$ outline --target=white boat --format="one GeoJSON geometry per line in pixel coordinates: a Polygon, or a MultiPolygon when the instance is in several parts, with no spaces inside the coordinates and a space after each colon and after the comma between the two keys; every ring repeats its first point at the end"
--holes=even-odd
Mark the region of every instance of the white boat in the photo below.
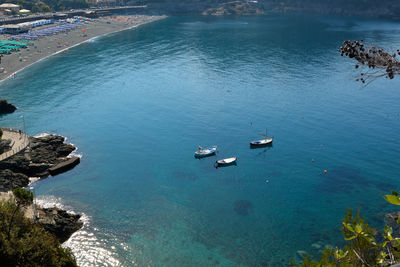
{"type": "Polygon", "coordinates": [[[215,155],[217,151],[217,146],[213,146],[208,148],[202,149],[204,148],[199,147],[199,151],[198,149],[194,154],[194,155],[196,158],[200,158],[210,156],[215,155]]]}
{"type": "Polygon", "coordinates": [[[252,141],[250,143],[251,146],[265,146],[269,144],[272,144],[273,140],[273,137],[269,138],[263,139],[260,140],[252,141]]]}
{"type": "Polygon", "coordinates": [[[225,166],[235,164],[237,160],[237,157],[230,157],[232,158],[228,158],[216,161],[216,165],[219,166],[225,166]]]}
{"type": "Polygon", "coordinates": [[[250,147],[254,148],[259,147],[268,146],[266,145],[271,145],[274,139],[274,138],[267,135],[267,128],[265,134],[258,134],[265,137],[265,139],[258,140],[252,141],[250,143],[250,147]]]}

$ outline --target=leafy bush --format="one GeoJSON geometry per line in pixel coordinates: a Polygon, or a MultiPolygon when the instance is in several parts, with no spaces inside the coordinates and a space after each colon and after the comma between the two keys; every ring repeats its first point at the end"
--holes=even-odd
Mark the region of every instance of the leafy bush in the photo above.
{"type": "Polygon", "coordinates": [[[77,266],[75,259],[70,250],[62,248],[58,240],[41,226],[32,222],[24,217],[21,207],[32,202],[33,195],[23,189],[13,190],[16,195],[16,200],[17,204],[12,201],[4,201],[0,202],[0,261],[2,266],[77,266]]]}
{"type": "MultiPolygon", "coordinates": [[[[320,261],[311,260],[308,255],[300,265],[296,265],[293,259],[291,261],[291,266],[308,267],[338,267],[361,266],[389,266],[394,264],[400,262],[400,238],[392,236],[393,230],[390,226],[386,225],[380,235],[375,229],[371,228],[365,220],[361,218],[359,212],[353,216],[352,210],[348,209],[342,224],[342,233],[347,243],[343,250],[338,248],[328,248],[323,251],[320,261]]],[[[400,205],[400,197],[398,193],[393,191],[391,195],[383,196],[385,200],[394,205],[400,205]]],[[[396,223],[400,223],[399,219],[396,223]]]]}

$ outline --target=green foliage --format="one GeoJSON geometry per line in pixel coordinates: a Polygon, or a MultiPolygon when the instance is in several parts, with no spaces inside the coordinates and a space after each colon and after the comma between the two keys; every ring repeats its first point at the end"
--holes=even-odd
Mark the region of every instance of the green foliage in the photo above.
{"type": "Polygon", "coordinates": [[[89,7],[85,0],[41,0],[43,1],[35,0],[9,0],[11,1],[0,0],[0,3],[6,3],[4,2],[20,5],[21,8],[27,9],[32,11],[32,13],[45,12],[56,11],[60,11],[72,9],[87,8],[89,7]]]}
{"type": "Polygon", "coordinates": [[[41,10],[40,9],[37,5],[34,5],[34,7],[33,5],[31,9],[32,13],[37,13],[41,10]]]}
{"type": "Polygon", "coordinates": [[[42,226],[33,223],[24,217],[22,212],[12,200],[6,202],[0,202],[0,261],[2,266],[77,266],[74,258],[70,250],[62,248],[56,238],[51,234],[44,230],[42,226]],[[7,234],[8,228],[8,223],[12,216],[14,221],[9,235],[7,234]]]}
{"type": "Polygon", "coordinates": [[[348,255],[349,261],[356,266],[360,266],[365,265],[370,266],[374,266],[377,258],[379,254],[379,245],[375,239],[376,231],[367,224],[364,220],[364,218],[361,218],[359,212],[353,217],[352,211],[349,208],[346,213],[345,218],[342,224],[342,233],[346,241],[349,241],[345,249],[349,252],[348,255]]]}
{"type": "Polygon", "coordinates": [[[41,6],[40,7],[40,11],[43,12],[50,12],[50,8],[49,5],[43,5],[41,6]]]}
{"type": "Polygon", "coordinates": [[[8,228],[7,233],[9,239],[11,234],[11,229],[13,226],[14,221],[16,213],[19,211],[20,207],[24,207],[29,205],[32,204],[33,198],[33,193],[29,192],[22,188],[14,188],[12,191],[15,198],[16,205],[13,211],[10,219],[8,224],[8,228]]]}
{"type": "MultiPolygon", "coordinates": [[[[348,209],[341,227],[343,236],[347,243],[343,250],[338,248],[328,248],[323,251],[319,261],[312,260],[308,255],[300,265],[296,265],[293,259],[291,261],[291,266],[308,267],[318,267],[323,266],[332,267],[369,266],[389,266],[400,262],[400,237],[393,237],[393,230],[390,226],[386,225],[383,230],[381,238],[377,239],[377,231],[369,226],[367,222],[360,215],[359,210],[354,216],[352,210],[348,209]]],[[[400,205],[400,195],[396,192],[392,190],[392,195],[383,196],[385,200],[394,205],[400,205]]]]}
{"type": "Polygon", "coordinates": [[[23,207],[32,204],[33,200],[33,193],[22,188],[16,188],[12,190],[14,196],[17,203],[17,206],[21,206],[23,207]]]}
{"type": "Polygon", "coordinates": [[[391,195],[384,195],[383,198],[388,202],[394,205],[400,205],[400,198],[399,194],[395,191],[394,192],[393,190],[391,195]]]}
{"type": "Polygon", "coordinates": [[[311,260],[309,256],[306,257],[300,265],[296,265],[293,259],[291,260],[290,265],[293,267],[299,266],[300,267],[349,267],[354,266],[350,263],[349,262],[348,251],[344,251],[340,249],[336,248],[335,249],[331,248],[327,248],[322,252],[322,256],[320,260],[321,261],[317,261],[311,260]]]}

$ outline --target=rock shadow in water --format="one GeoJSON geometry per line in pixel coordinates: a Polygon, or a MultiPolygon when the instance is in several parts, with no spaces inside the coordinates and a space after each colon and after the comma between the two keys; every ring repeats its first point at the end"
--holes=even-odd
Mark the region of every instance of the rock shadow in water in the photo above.
{"type": "Polygon", "coordinates": [[[253,203],[248,200],[238,200],[234,202],[233,206],[233,210],[238,214],[243,216],[247,216],[249,213],[249,212],[253,207],[253,203]]]}
{"type": "Polygon", "coordinates": [[[198,176],[194,173],[182,171],[175,171],[172,173],[172,177],[174,177],[176,179],[183,181],[192,182],[197,180],[198,178],[198,176]]]}
{"type": "Polygon", "coordinates": [[[374,181],[369,179],[362,175],[361,171],[357,169],[345,166],[343,166],[336,169],[330,170],[325,174],[320,174],[317,178],[321,180],[321,183],[316,186],[316,190],[320,192],[332,193],[336,193],[358,191],[363,190],[372,186],[386,192],[394,186],[389,183],[378,181],[374,181]]]}

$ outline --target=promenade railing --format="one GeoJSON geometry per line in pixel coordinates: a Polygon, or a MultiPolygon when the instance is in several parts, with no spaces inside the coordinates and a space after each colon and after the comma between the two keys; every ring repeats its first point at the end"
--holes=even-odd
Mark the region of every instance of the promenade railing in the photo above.
{"type": "Polygon", "coordinates": [[[4,132],[10,132],[15,133],[15,137],[11,142],[11,149],[1,154],[0,155],[0,161],[4,160],[24,150],[28,147],[29,143],[29,136],[26,134],[17,130],[10,128],[1,128],[4,136],[4,132]],[[18,142],[18,145],[16,145],[16,141],[18,141],[21,140],[21,142],[18,142]]]}

